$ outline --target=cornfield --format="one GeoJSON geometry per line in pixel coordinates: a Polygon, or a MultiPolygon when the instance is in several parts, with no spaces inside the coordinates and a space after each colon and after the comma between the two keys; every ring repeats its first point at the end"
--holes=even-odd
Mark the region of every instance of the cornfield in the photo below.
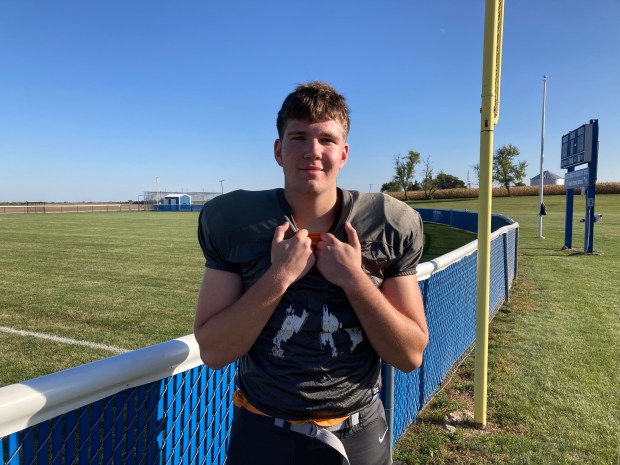
{"type": "MultiPolygon", "coordinates": [[[[435,199],[478,198],[479,188],[473,188],[469,189],[463,188],[458,189],[450,189],[436,190],[430,198],[435,199]]],[[[602,182],[596,184],[596,194],[620,194],[620,182],[602,182]]],[[[510,187],[510,196],[535,196],[539,195],[539,186],[510,187]]],[[[543,195],[566,195],[566,190],[563,185],[544,185],[543,195]]],[[[424,191],[408,191],[407,196],[409,200],[427,200],[424,191]]],[[[509,197],[508,191],[503,187],[496,187],[492,189],[492,197],[509,197]]],[[[405,192],[388,192],[387,194],[400,200],[405,200],[405,192]]],[[[580,189],[574,189],[576,195],[580,194],[580,189]]]]}

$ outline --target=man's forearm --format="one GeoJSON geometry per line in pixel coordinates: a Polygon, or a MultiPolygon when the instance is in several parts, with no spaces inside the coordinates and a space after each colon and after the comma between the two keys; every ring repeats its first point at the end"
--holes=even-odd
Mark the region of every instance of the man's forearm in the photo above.
{"type": "Polygon", "coordinates": [[[286,291],[290,285],[304,276],[315,263],[310,239],[306,230],[300,230],[289,239],[284,239],[285,233],[291,226],[287,221],[275,229],[271,251],[271,267],[242,295],[241,276],[232,273],[212,271],[208,278],[206,272],[198,299],[194,333],[200,347],[201,357],[206,364],[213,368],[219,368],[236,360],[247,352],[254,343],[286,291]]]}
{"type": "MultiPolygon", "coordinates": [[[[393,281],[384,283],[386,290],[377,288],[363,271],[354,273],[344,289],[346,294],[374,348],[384,361],[405,372],[409,372],[421,365],[423,352],[428,342],[428,334],[424,320],[418,321],[423,315],[423,303],[418,289],[407,289],[404,296],[398,287],[403,285],[393,281]]],[[[418,286],[416,280],[412,280],[406,284],[411,287],[418,286]]]]}
{"type": "MultiPolygon", "coordinates": [[[[286,289],[277,273],[269,270],[250,288],[235,301],[214,314],[204,321],[196,321],[194,333],[200,348],[201,357],[206,365],[214,369],[218,369],[238,359],[248,351],[254,343],[281,299],[286,289]]],[[[197,306],[204,305],[209,296],[201,292],[197,306]]]]}

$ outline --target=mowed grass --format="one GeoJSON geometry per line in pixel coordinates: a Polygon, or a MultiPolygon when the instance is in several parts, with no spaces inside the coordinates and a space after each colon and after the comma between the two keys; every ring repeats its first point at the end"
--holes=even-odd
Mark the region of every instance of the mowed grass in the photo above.
{"type": "MultiPolygon", "coordinates": [[[[131,350],[161,342],[191,333],[195,302],[204,269],[204,260],[196,238],[198,213],[185,212],[133,212],[129,213],[37,214],[0,215],[0,326],[103,344],[131,350]]],[[[65,344],[0,332],[0,385],[10,384],[109,356],[114,354],[105,350],[65,344]]]]}
{"type": "Polygon", "coordinates": [[[421,262],[427,261],[452,251],[477,239],[476,234],[467,231],[455,229],[441,224],[431,223],[424,223],[424,250],[421,262]]]}
{"type": "MultiPolygon", "coordinates": [[[[397,444],[395,458],[409,464],[562,463],[618,464],[620,449],[620,354],[620,306],[618,284],[620,265],[620,195],[597,195],[597,213],[603,213],[603,221],[595,225],[594,249],[603,253],[592,256],[563,251],[565,196],[545,197],[549,212],[543,223],[544,240],[537,239],[538,197],[493,198],[494,210],[520,222],[519,274],[512,288],[511,302],[497,315],[491,326],[490,345],[488,426],[483,432],[463,423],[452,436],[443,429],[446,413],[472,407],[473,382],[471,357],[420,416],[417,424],[397,444]]],[[[203,259],[196,238],[197,213],[174,213],[134,212],[128,213],[21,215],[0,216],[0,286],[0,325],[134,349],[191,333],[195,301],[203,270],[203,259]]],[[[112,355],[105,351],[0,333],[0,386],[112,355]]],[[[446,230],[433,231],[434,225],[425,225],[427,248],[424,261],[461,245],[440,246],[447,236],[446,230]]],[[[576,196],[573,226],[573,246],[583,248],[584,197],[576,196]]],[[[475,198],[455,201],[415,202],[414,207],[478,210],[475,198]]]]}
{"type": "MultiPolygon", "coordinates": [[[[109,213],[0,215],[0,287],[0,326],[22,331],[29,331],[132,350],[186,335],[192,332],[195,301],[204,269],[204,259],[197,241],[197,213],[181,212],[109,213]]],[[[8,333],[0,331],[0,385],[10,384],[114,355],[110,351],[8,333]]],[[[428,260],[473,240],[471,235],[439,225],[427,225],[425,232],[426,249],[423,260],[428,260]]]]}
{"type": "MultiPolygon", "coordinates": [[[[444,427],[448,413],[465,409],[473,411],[473,354],[420,415],[417,422],[396,445],[395,459],[410,464],[620,464],[620,195],[596,195],[596,213],[603,213],[603,221],[595,224],[594,247],[602,255],[587,255],[561,250],[564,240],[565,196],[545,197],[548,213],[543,220],[543,239],[538,239],[538,197],[493,198],[493,211],[505,214],[520,223],[519,273],[512,289],[511,300],[495,318],[490,327],[490,339],[487,429],[479,430],[469,423],[456,424],[456,432],[450,435],[444,427]]],[[[584,248],[584,228],[585,198],[576,195],[574,205],[573,230],[573,248],[584,248]]],[[[459,201],[413,202],[413,206],[477,210],[477,201],[468,199],[459,201]]]]}

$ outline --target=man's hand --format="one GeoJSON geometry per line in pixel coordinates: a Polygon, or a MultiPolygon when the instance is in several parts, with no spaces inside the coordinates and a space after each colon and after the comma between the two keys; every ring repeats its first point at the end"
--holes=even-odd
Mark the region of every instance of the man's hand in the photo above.
{"type": "Polygon", "coordinates": [[[345,228],[348,238],[348,243],[341,242],[335,236],[330,233],[325,233],[321,235],[321,241],[317,244],[315,253],[316,257],[316,265],[318,269],[325,278],[332,283],[343,288],[351,281],[354,276],[360,273],[364,273],[361,267],[362,262],[361,255],[361,246],[356,231],[351,224],[347,221],[345,228]]]}
{"type": "Polygon", "coordinates": [[[316,260],[311,247],[311,240],[308,236],[308,231],[304,229],[299,230],[295,235],[288,239],[284,239],[286,231],[291,227],[287,221],[276,228],[272,242],[271,259],[272,266],[277,272],[287,287],[307,274],[307,273],[315,263],[316,260]]]}

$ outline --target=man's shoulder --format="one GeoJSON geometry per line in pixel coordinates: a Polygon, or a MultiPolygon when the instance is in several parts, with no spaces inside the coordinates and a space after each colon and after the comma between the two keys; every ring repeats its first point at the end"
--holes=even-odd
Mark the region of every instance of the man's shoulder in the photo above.
{"type": "Polygon", "coordinates": [[[407,219],[407,218],[414,219],[420,215],[411,206],[395,198],[383,193],[360,193],[355,191],[351,191],[354,209],[356,213],[369,217],[381,218],[382,220],[397,221],[402,218],[407,219]]]}
{"type": "Polygon", "coordinates": [[[257,225],[267,224],[265,227],[271,227],[271,223],[278,224],[283,221],[284,215],[280,199],[282,195],[277,188],[270,190],[256,191],[236,190],[216,197],[205,204],[202,209],[200,216],[200,223],[204,231],[208,230],[219,235],[239,234],[248,228],[256,229],[257,225]]]}
{"type": "Polygon", "coordinates": [[[257,191],[237,190],[228,193],[220,195],[205,203],[202,209],[202,214],[204,215],[233,218],[250,214],[254,216],[273,206],[278,204],[278,189],[257,191]]]}
{"type": "Polygon", "coordinates": [[[217,208],[224,208],[234,206],[243,206],[249,203],[259,203],[264,202],[270,199],[276,200],[278,189],[272,189],[270,190],[253,191],[243,190],[236,190],[217,196],[205,204],[204,208],[216,209],[217,208]]]}
{"type": "Polygon", "coordinates": [[[410,240],[421,235],[422,231],[422,223],[420,215],[409,205],[388,195],[380,193],[361,193],[351,192],[352,206],[350,220],[362,238],[374,241],[378,239],[397,242],[410,240]]]}

